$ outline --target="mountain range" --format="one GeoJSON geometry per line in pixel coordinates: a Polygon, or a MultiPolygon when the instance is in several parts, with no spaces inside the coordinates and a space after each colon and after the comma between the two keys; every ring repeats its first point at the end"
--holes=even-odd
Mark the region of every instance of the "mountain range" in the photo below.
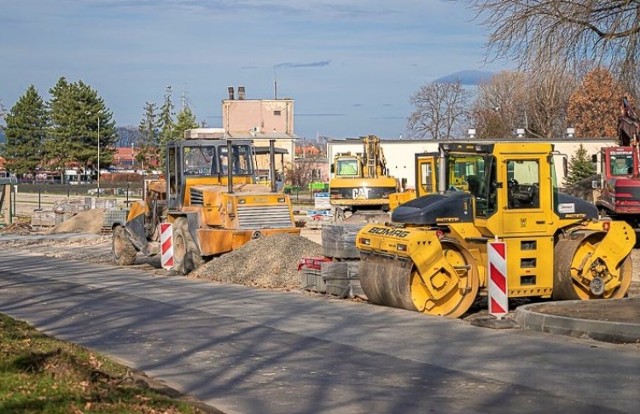
{"type": "Polygon", "coordinates": [[[471,70],[464,70],[462,71],[456,72],[439,78],[433,81],[435,83],[450,83],[460,81],[461,84],[470,86],[474,85],[476,86],[491,79],[495,73],[489,71],[471,70]]]}

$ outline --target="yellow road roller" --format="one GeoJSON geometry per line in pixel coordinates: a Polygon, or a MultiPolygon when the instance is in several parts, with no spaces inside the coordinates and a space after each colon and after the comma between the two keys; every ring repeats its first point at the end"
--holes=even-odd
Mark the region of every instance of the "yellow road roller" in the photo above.
{"type": "Polygon", "coordinates": [[[461,317],[488,288],[487,242],[498,239],[505,242],[508,298],[601,299],[625,297],[631,282],[632,266],[630,254],[636,242],[635,231],[625,222],[599,218],[597,208],[587,201],[559,192],[556,185],[553,161],[554,149],[551,143],[500,142],[491,144],[440,144],[441,161],[439,192],[417,198],[397,207],[388,223],[367,225],[358,232],[356,243],[361,255],[359,276],[362,288],[371,302],[440,316],[461,317]],[[460,182],[470,183],[461,191],[460,182]]]}

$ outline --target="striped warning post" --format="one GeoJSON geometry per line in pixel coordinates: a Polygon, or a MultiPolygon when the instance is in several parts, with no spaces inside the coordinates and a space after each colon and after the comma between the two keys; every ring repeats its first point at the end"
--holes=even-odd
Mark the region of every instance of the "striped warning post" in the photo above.
{"type": "Polygon", "coordinates": [[[505,242],[499,241],[490,241],[487,246],[488,252],[489,285],[488,293],[489,309],[489,313],[499,319],[508,313],[507,275],[506,258],[506,246],[505,242]]]}
{"type": "Polygon", "coordinates": [[[164,269],[170,270],[174,265],[174,257],[172,239],[172,227],[171,223],[161,223],[160,225],[161,257],[161,264],[164,269]]]}

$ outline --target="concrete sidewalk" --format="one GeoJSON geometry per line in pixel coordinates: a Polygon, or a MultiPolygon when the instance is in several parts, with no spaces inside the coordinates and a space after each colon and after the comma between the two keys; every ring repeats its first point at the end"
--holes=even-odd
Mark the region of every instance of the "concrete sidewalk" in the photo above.
{"type": "Polygon", "coordinates": [[[565,301],[538,303],[521,306],[516,309],[516,315],[515,319],[522,328],[533,331],[543,332],[615,343],[640,343],[640,297],[620,299],[581,301],[565,301]]]}

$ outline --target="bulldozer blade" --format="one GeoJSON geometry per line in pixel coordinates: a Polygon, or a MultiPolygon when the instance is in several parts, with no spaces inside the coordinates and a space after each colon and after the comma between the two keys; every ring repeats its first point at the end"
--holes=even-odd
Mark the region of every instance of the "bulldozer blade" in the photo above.
{"type": "Polygon", "coordinates": [[[364,293],[372,303],[409,310],[417,311],[411,297],[411,274],[413,265],[410,259],[372,254],[363,254],[360,264],[359,275],[360,283],[364,293]]]}

